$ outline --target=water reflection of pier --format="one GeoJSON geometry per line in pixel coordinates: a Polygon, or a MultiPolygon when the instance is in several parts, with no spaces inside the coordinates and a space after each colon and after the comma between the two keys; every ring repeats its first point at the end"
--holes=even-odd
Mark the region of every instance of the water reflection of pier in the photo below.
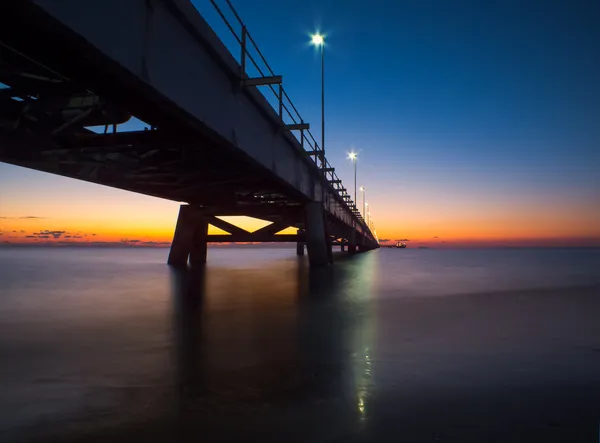
{"type": "Polygon", "coordinates": [[[262,434],[261,429],[270,429],[270,438],[281,431],[281,438],[290,441],[289,426],[294,426],[299,441],[325,434],[340,435],[360,430],[367,421],[373,366],[370,353],[373,338],[369,284],[370,262],[375,256],[365,256],[355,262],[347,261],[333,271],[309,272],[302,262],[289,261],[279,265],[279,269],[265,269],[271,276],[268,280],[259,272],[238,271],[213,269],[207,274],[173,270],[174,296],[174,328],[178,402],[178,420],[185,428],[194,429],[200,426],[220,435],[224,432],[232,437],[262,434]],[[232,420],[240,424],[234,428],[226,424],[232,420]],[[307,424],[298,430],[299,423],[307,424]],[[203,411],[201,419],[197,411],[203,411]]]}

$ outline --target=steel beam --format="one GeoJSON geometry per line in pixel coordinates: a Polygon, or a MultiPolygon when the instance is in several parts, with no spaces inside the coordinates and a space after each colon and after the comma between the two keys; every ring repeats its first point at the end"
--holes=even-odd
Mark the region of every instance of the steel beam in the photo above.
{"type": "Polygon", "coordinates": [[[293,124],[287,124],[286,127],[289,130],[308,130],[310,127],[311,126],[307,123],[297,123],[293,124]]]}
{"type": "Polygon", "coordinates": [[[253,232],[252,234],[257,236],[270,235],[275,235],[279,232],[287,228],[292,226],[294,222],[287,219],[285,220],[275,221],[269,225],[268,225],[253,232]]]}
{"type": "Polygon", "coordinates": [[[247,78],[242,81],[245,86],[262,86],[276,84],[282,84],[282,76],[277,75],[275,76],[270,76],[251,78],[247,78]]]}
{"type": "Polygon", "coordinates": [[[240,236],[244,236],[251,233],[230,223],[213,216],[208,219],[210,224],[229,233],[233,235],[240,236]]]}
{"type": "Polygon", "coordinates": [[[269,235],[257,236],[247,233],[247,235],[222,235],[218,234],[212,235],[207,235],[206,239],[207,242],[218,243],[229,243],[233,242],[238,243],[259,243],[282,242],[296,242],[305,240],[301,236],[293,234],[269,235]]]}

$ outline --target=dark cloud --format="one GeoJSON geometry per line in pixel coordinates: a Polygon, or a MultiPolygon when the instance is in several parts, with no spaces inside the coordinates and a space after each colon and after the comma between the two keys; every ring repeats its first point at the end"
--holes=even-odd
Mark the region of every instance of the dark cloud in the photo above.
{"type": "Polygon", "coordinates": [[[58,231],[59,230],[41,230],[38,232],[32,234],[41,238],[50,238],[50,236],[54,238],[54,239],[58,239],[65,234],[66,234],[66,231],[62,230],[58,231]]]}
{"type": "MultiPolygon", "coordinates": [[[[47,238],[59,239],[66,234],[68,234],[67,231],[61,230],[41,230],[38,232],[34,232],[30,235],[26,236],[26,238],[36,238],[49,239],[47,238]]],[[[20,231],[23,233],[26,231],[20,231]]]]}
{"type": "Polygon", "coordinates": [[[0,219],[43,219],[47,217],[35,216],[20,216],[16,217],[0,216],[0,219]]]}
{"type": "Polygon", "coordinates": [[[408,239],[400,239],[395,241],[399,242],[406,242],[411,240],[408,239]]]}
{"type": "Polygon", "coordinates": [[[438,239],[440,237],[437,236],[433,236],[434,239],[438,239]]]}
{"type": "Polygon", "coordinates": [[[98,234],[93,233],[92,236],[96,236],[98,234]]]}
{"type": "Polygon", "coordinates": [[[12,245],[25,247],[33,245],[37,246],[56,247],[82,247],[80,248],[93,247],[122,248],[167,247],[172,243],[167,241],[163,242],[157,241],[144,241],[138,240],[132,243],[120,241],[116,242],[104,241],[93,241],[77,242],[66,238],[68,237],[75,238],[79,236],[65,236],[61,239],[57,240],[53,239],[49,239],[33,235],[29,235],[25,238],[31,238],[33,242],[17,242],[9,243],[12,245]]]}
{"type": "Polygon", "coordinates": [[[389,239],[379,239],[380,242],[388,242],[392,240],[389,239]]]}
{"type": "Polygon", "coordinates": [[[25,231],[24,230],[20,230],[20,233],[25,233],[25,231]]]}

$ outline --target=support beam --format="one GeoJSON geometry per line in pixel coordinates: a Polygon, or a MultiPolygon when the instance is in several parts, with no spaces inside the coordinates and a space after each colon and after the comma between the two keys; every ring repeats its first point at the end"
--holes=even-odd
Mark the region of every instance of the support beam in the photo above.
{"type": "Polygon", "coordinates": [[[303,256],[305,247],[304,249],[305,244],[302,242],[297,242],[297,246],[296,253],[298,256],[303,256]]]}
{"type": "Polygon", "coordinates": [[[216,227],[225,231],[233,235],[244,236],[250,233],[249,232],[230,223],[218,218],[213,216],[209,218],[209,223],[216,227]]]}
{"type": "Polygon", "coordinates": [[[279,232],[293,225],[295,223],[288,219],[283,220],[275,221],[273,223],[257,230],[251,234],[259,236],[268,235],[274,235],[279,232]]]}
{"type": "Polygon", "coordinates": [[[306,244],[309,257],[309,262],[311,267],[317,267],[329,265],[327,237],[326,236],[325,217],[323,205],[319,202],[313,202],[306,204],[305,208],[306,244]]]}
{"type": "Polygon", "coordinates": [[[210,243],[220,243],[243,242],[262,242],[266,243],[289,242],[303,241],[303,237],[293,234],[267,235],[257,236],[251,233],[247,233],[246,235],[208,235],[206,241],[210,243]]]}

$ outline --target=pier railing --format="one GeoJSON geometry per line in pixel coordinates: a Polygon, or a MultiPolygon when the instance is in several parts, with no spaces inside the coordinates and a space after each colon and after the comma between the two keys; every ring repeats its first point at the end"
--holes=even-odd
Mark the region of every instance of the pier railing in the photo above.
{"type": "Polygon", "coordinates": [[[239,46],[239,59],[236,58],[240,66],[240,77],[242,84],[261,87],[270,93],[265,97],[277,112],[282,122],[295,136],[314,163],[315,167],[323,171],[324,179],[328,181],[362,224],[367,225],[357,206],[337,175],[334,169],[324,155],[322,150],[305,121],[283,87],[281,76],[275,74],[250,32],[233,6],[230,0],[209,0],[215,10],[232,35],[239,46]],[[247,73],[249,68],[255,70],[258,75],[252,79],[247,73]]]}

